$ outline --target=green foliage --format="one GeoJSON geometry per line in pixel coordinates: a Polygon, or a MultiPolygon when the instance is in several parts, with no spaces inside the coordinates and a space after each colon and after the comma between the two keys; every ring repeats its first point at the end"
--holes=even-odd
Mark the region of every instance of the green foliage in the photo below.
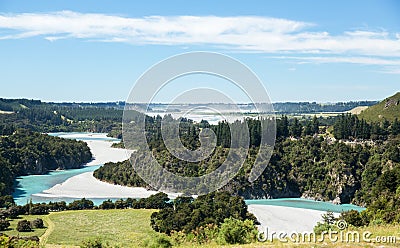
{"type": "Polygon", "coordinates": [[[338,229],[337,225],[336,224],[338,219],[334,217],[334,215],[332,212],[328,211],[328,212],[322,215],[323,222],[317,222],[317,224],[314,228],[314,233],[317,234],[327,233],[331,230],[333,231],[337,231],[338,229]]]}
{"type": "Polygon", "coordinates": [[[218,242],[221,244],[243,244],[250,243],[256,240],[257,230],[254,225],[252,220],[244,220],[244,221],[232,218],[229,218],[224,220],[224,221],[221,225],[218,236],[218,242]]]}
{"type": "Polygon", "coordinates": [[[78,210],[93,209],[94,205],[93,201],[83,198],[80,200],[76,200],[68,204],[68,209],[71,210],[78,210]]]}
{"type": "Polygon", "coordinates": [[[82,248],[104,248],[109,247],[105,244],[103,244],[103,242],[101,238],[97,237],[92,237],[94,238],[89,238],[83,241],[81,245],[82,248]]]}
{"type": "Polygon", "coordinates": [[[31,232],[32,230],[31,226],[29,221],[25,220],[22,220],[18,222],[17,227],[18,228],[16,228],[18,232],[31,232]]]}
{"type": "Polygon", "coordinates": [[[359,227],[370,224],[369,223],[369,220],[367,214],[366,216],[366,211],[360,212],[359,212],[355,210],[349,210],[351,211],[343,212],[341,214],[340,219],[344,220],[349,225],[356,226],[354,227],[359,227]]]}
{"type": "Polygon", "coordinates": [[[10,226],[10,222],[8,220],[0,218],[0,231],[4,231],[5,230],[10,226]]]}
{"type": "Polygon", "coordinates": [[[103,203],[99,205],[99,208],[102,209],[113,209],[115,208],[115,204],[109,199],[104,201],[103,202],[103,203]]]}
{"type": "MultiPolygon", "coordinates": [[[[214,240],[217,240],[218,236],[219,230],[218,226],[214,224],[207,224],[206,226],[202,226],[198,227],[194,230],[193,230],[187,235],[186,236],[186,241],[188,242],[202,244],[209,243],[214,240]]],[[[174,232],[170,235],[176,238],[177,234],[184,233],[182,232],[174,232]]]]}
{"type": "Polygon", "coordinates": [[[328,233],[330,229],[331,231],[332,229],[333,225],[323,222],[318,222],[316,226],[314,227],[313,232],[316,234],[328,233]]]}
{"type": "Polygon", "coordinates": [[[346,114],[342,114],[333,125],[333,134],[336,139],[370,139],[372,136],[376,138],[384,138],[384,134],[380,128],[379,124],[369,124],[363,119],[359,120],[356,115],[346,114]]]}
{"type": "Polygon", "coordinates": [[[31,220],[30,223],[31,228],[44,228],[44,223],[42,219],[38,218],[37,219],[31,220]]]}
{"type": "Polygon", "coordinates": [[[96,170],[95,170],[93,174],[97,179],[111,183],[134,187],[146,187],[147,185],[140,176],[139,177],[133,169],[131,164],[129,160],[124,160],[126,161],[114,163],[110,162],[105,164],[96,170]]]}
{"type": "Polygon", "coordinates": [[[196,199],[188,197],[179,197],[175,199],[173,207],[165,208],[158,212],[153,213],[151,217],[151,225],[153,229],[159,232],[170,234],[173,232],[183,231],[186,233],[190,233],[200,227],[209,224],[213,224],[219,226],[224,220],[224,219],[232,217],[241,220],[251,219],[255,221],[255,217],[251,215],[247,212],[247,206],[241,197],[232,196],[226,192],[215,192],[200,196],[196,199]]]}
{"type": "MultiPolygon", "coordinates": [[[[13,179],[18,176],[32,174],[46,174],[49,170],[62,169],[78,168],[91,160],[92,155],[86,143],[81,141],[69,140],[21,129],[17,129],[11,136],[0,137],[0,197],[12,193],[13,179]]],[[[9,198],[6,202],[10,203],[9,198]]]]}
{"type": "Polygon", "coordinates": [[[333,225],[336,221],[336,217],[335,219],[333,212],[329,211],[328,212],[322,215],[323,222],[329,224],[329,225],[333,225]]]}
{"type": "Polygon", "coordinates": [[[39,240],[37,236],[25,238],[10,237],[6,235],[2,234],[0,234],[0,247],[9,248],[38,248],[39,246],[39,240]]]}
{"type": "MultiPolygon", "coordinates": [[[[0,196],[0,208],[8,208],[14,205],[15,205],[15,203],[13,197],[10,195],[6,195],[4,196],[0,196]]],[[[1,193],[1,188],[0,191],[1,193]]]]}
{"type": "Polygon", "coordinates": [[[169,248],[173,246],[172,243],[169,238],[164,235],[157,234],[149,238],[144,241],[144,247],[153,248],[169,248]]]}

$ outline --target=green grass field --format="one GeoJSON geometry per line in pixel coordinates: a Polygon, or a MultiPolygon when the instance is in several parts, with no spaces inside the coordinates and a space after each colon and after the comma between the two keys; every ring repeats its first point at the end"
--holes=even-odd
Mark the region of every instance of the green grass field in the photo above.
{"type": "Polygon", "coordinates": [[[149,237],[156,235],[150,226],[150,215],[156,210],[147,210],[143,209],[139,210],[128,209],[126,210],[96,210],[74,211],[67,211],[50,214],[47,220],[52,226],[46,235],[45,239],[46,246],[52,244],[57,245],[80,246],[84,240],[97,237],[101,239],[103,243],[107,243],[113,247],[143,247],[143,242],[149,237]]]}
{"type": "Polygon", "coordinates": [[[47,216],[37,215],[25,215],[19,217],[21,218],[10,220],[10,226],[7,231],[2,232],[9,236],[21,236],[19,237],[28,236],[37,236],[39,237],[45,233],[46,229],[47,228],[39,229],[34,229],[34,231],[32,232],[19,232],[16,230],[17,224],[20,221],[24,219],[29,220],[27,221],[33,220],[37,218],[39,218],[43,219],[45,227],[49,226],[48,225],[44,218],[47,216]]]}

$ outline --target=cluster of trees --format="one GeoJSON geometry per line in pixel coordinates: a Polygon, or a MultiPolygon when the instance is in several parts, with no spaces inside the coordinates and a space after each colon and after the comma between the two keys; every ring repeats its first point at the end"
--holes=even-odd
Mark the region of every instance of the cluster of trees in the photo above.
{"type": "Polygon", "coordinates": [[[14,178],[18,176],[32,174],[42,174],[46,173],[50,170],[78,168],[91,160],[92,156],[87,144],[81,141],[69,140],[51,136],[23,129],[17,129],[12,135],[0,137],[0,197],[12,193],[13,182],[14,178]]]}
{"type": "Polygon", "coordinates": [[[17,223],[17,228],[16,228],[18,232],[30,232],[34,230],[32,229],[39,228],[44,228],[44,223],[42,219],[38,218],[30,221],[26,220],[22,220],[17,223]]]}
{"type": "Polygon", "coordinates": [[[350,140],[358,139],[367,140],[365,139],[380,140],[387,140],[389,135],[395,136],[400,134],[400,123],[397,118],[391,123],[385,119],[381,122],[373,123],[369,123],[363,119],[360,120],[356,115],[346,114],[347,115],[342,114],[333,125],[333,134],[336,139],[352,139],[350,140]]]}
{"type": "Polygon", "coordinates": [[[113,184],[117,184],[126,186],[137,187],[147,187],[147,185],[140,176],[136,174],[129,160],[124,161],[115,163],[111,162],[105,164],[96,170],[95,170],[93,174],[97,179],[108,182],[113,184]]]}
{"type": "Polygon", "coordinates": [[[282,116],[282,117],[276,120],[276,123],[277,139],[284,139],[290,137],[299,138],[303,136],[310,136],[320,133],[319,126],[320,128],[320,120],[315,116],[310,120],[304,120],[300,121],[299,119],[295,118],[290,119],[286,116],[282,116]]]}
{"type": "Polygon", "coordinates": [[[152,195],[147,198],[135,199],[130,198],[117,200],[114,202],[111,200],[107,200],[98,206],[99,209],[125,209],[129,208],[138,209],[162,209],[173,206],[169,199],[167,194],[161,192],[156,194],[152,195]]]}
{"type": "Polygon", "coordinates": [[[24,215],[45,215],[52,211],[55,212],[69,210],[80,210],[91,209],[96,208],[92,201],[84,198],[79,200],[76,200],[68,204],[64,201],[57,202],[41,203],[33,203],[31,202],[24,205],[12,205],[0,210],[0,218],[6,218],[15,219],[19,217],[17,216],[24,215]]]}
{"type": "MultiPolygon", "coordinates": [[[[252,221],[246,222],[248,229],[254,230],[254,225],[257,221],[255,217],[247,211],[247,206],[242,197],[232,196],[227,192],[222,191],[200,196],[194,200],[192,197],[179,197],[174,200],[172,205],[152,214],[151,217],[151,225],[154,230],[171,235],[178,232],[191,235],[195,234],[197,238],[205,234],[205,228],[220,227],[224,230],[224,235],[230,232],[229,228],[235,225],[239,225],[241,221],[252,221]]],[[[244,240],[229,239],[230,235],[226,235],[226,243],[244,243],[244,240]]],[[[248,235],[244,235],[240,238],[246,239],[248,235]]]]}
{"type": "Polygon", "coordinates": [[[162,209],[173,206],[172,205],[171,201],[165,193],[157,193],[146,198],[136,199],[129,198],[116,200],[115,202],[108,200],[97,206],[91,200],[84,198],[72,201],[68,205],[65,201],[44,203],[33,203],[31,202],[24,205],[11,205],[3,209],[0,209],[0,219],[15,219],[22,215],[45,215],[51,212],[56,212],[68,210],[77,210],[100,209],[126,209],[130,208],[137,209],[162,209]]]}

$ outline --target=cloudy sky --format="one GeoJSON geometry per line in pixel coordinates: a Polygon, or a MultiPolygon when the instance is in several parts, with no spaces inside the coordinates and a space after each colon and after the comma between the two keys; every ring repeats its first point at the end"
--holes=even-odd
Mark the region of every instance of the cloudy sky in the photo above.
{"type": "MultiPolygon", "coordinates": [[[[0,67],[1,97],[13,98],[20,97],[54,101],[108,101],[125,100],[138,77],[150,67],[160,61],[173,55],[193,51],[209,51],[223,53],[241,61],[249,67],[259,76],[273,101],[306,101],[329,102],[356,100],[380,100],[400,90],[400,2],[379,0],[373,1],[274,1],[90,1],[40,1],[0,0],[0,67]]],[[[165,89],[159,96],[158,101],[168,101],[177,90],[199,84],[199,80],[206,85],[221,85],[221,91],[240,99],[239,94],[218,79],[188,77],[165,89]]]]}

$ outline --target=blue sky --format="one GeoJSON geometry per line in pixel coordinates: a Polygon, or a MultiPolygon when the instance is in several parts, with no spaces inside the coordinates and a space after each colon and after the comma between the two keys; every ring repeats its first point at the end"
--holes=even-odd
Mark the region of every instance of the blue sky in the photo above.
{"type": "MultiPolygon", "coordinates": [[[[1,97],[12,98],[30,98],[48,101],[82,101],[89,102],[125,100],[138,77],[150,67],[159,61],[176,54],[193,51],[211,51],[226,54],[245,63],[259,76],[273,101],[306,101],[329,102],[356,100],[380,100],[400,90],[400,1],[394,1],[290,1],[58,1],[0,0],[0,67],[1,97]]],[[[178,85],[169,87],[159,97],[159,101],[167,101],[182,87],[178,85]]],[[[236,97],[235,91],[217,80],[209,79],[228,94],[236,97]]],[[[180,84],[196,84],[197,77],[189,77],[180,84]]]]}

